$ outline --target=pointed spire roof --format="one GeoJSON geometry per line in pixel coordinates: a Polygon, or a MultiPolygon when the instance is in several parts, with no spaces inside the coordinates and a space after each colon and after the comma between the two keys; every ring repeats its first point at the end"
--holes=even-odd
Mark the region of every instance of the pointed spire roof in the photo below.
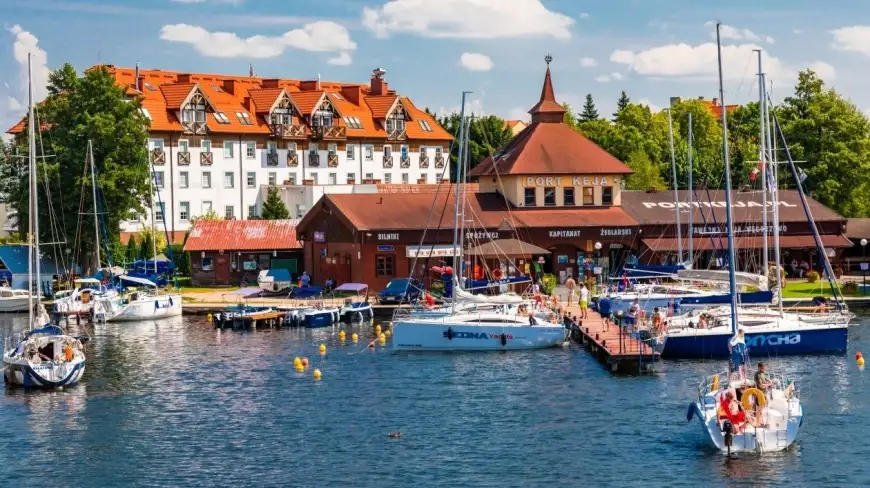
{"type": "Polygon", "coordinates": [[[532,115],[532,122],[540,122],[559,123],[563,121],[563,117],[566,111],[556,100],[552,83],[549,65],[552,60],[552,56],[548,54],[545,58],[547,64],[547,68],[542,89],[540,101],[528,112],[532,115]]]}

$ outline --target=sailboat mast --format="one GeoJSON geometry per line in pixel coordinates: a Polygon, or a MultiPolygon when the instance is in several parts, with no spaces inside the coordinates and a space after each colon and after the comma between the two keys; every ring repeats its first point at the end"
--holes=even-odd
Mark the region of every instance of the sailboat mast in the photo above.
{"type": "Polygon", "coordinates": [[[760,49],[757,49],[758,63],[759,103],[760,126],[759,145],[759,158],[760,168],[762,176],[761,181],[763,202],[762,203],[763,252],[762,261],[763,274],[766,280],[769,280],[769,274],[768,217],[767,180],[766,175],[767,161],[765,153],[766,143],[765,111],[763,107],[765,103],[764,96],[764,75],[762,69],[762,53],[760,49]]]}
{"type": "Polygon", "coordinates": [[[456,172],[456,181],[454,187],[455,206],[454,211],[454,228],[453,245],[454,267],[454,278],[458,284],[458,274],[461,267],[461,260],[460,249],[458,248],[459,242],[459,217],[460,199],[462,166],[463,161],[462,157],[465,125],[464,123],[466,98],[467,92],[463,92],[459,121],[459,145],[456,172]]]}
{"type": "Polygon", "coordinates": [[[90,164],[92,185],[93,202],[94,212],[94,225],[96,244],[96,261],[98,271],[101,267],[101,251],[100,236],[98,220],[98,214],[97,197],[95,177],[95,163],[92,148],[92,141],[88,140],[88,159],[90,164]]]}
{"type": "MultiPolygon", "coordinates": [[[[154,179],[156,176],[152,166],[151,177],[149,183],[152,200],[151,223],[151,227],[153,250],[154,254],[155,268],[155,275],[157,271],[156,264],[156,235],[155,214],[158,203],[154,199],[155,195],[154,188],[154,179]]],[[[147,260],[143,268],[147,271],[147,260]]]]}
{"type": "MultiPolygon", "coordinates": [[[[772,161],[773,169],[768,168],[768,171],[772,177],[769,187],[773,209],[773,224],[774,228],[773,237],[776,279],[778,294],[778,308],[781,316],[783,314],[782,291],[781,260],[780,237],[778,186],[776,155],[776,138],[772,137],[772,127],[770,119],[769,106],[769,101],[766,95],[763,102],[764,120],[766,127],[766,139],[767,143],[766,147],[769,152],[768,161],[772,161]]],[[[766,76],[762,74],[762,83],[766,85],[766,76]]],[[[764,176],[767,178],[768,174],[764,176]]]]}
{"type": "Polygon", "coordinates": [[[730,165],[728,143],[727,114],[724,93],[721,42],[720,33],[721,23],[717,23],[716,28],[717,50],[718,64],[720,105],[723,143],[723,151],[725,178],[726,224],[728,251],[728,263],[730,296],[732,327],[732,332],[736,334],[737,330],[737,292],[735,271],[736,265],[734,246],[732,211],[731,184],[730,165]]]}
{"type": "Polygon", "coordinates": [[[39,294],[38,241],[38,224],[35,225],[37,211],[36,192],[36,177],[35,124],[32,73],[32,55],[28,52],[28,103],[29,107],[28,120],[28,147],[29,199],[28,240],[30,245],[28,249],[28,274],[29,292],[28,307],[29,327],[33,328],[34,318],[34,275],[33,273],[35,264],[37,280],[36,293],[39,294]]]}
{"type": "Polygon", "coordinates": [[[672,118],[672,107],[668,109],[668,127],[672,173],[674,189],[674,201],[676,217],[676,225],[678,249],[678,260],[681,264],[683,261],[683,250],[682,243],[680,211],[678,191],[678,184],[675,157],[672,118]]]}
{"type": "MultiPolygon", "coordinates": [[[[466,193],[469,156],[469,138],[471,122],[473,118],[473,114],[468,117],[465,123],[465,130],[464,149],[462,152],[463,161],[462,166],[464,170],[459,179],[462,182],[460,195],[461,199],[460,206],[460,217],[459,246],[460,252],[463,252],[463,264],[464,262],[465,230],[466,213],[467,191],[466,193]]],[[[459,277],[461,281],[464,276],[464,271],[462,266],[460,268],[459,277]]]]}
{"type": "Polygon", "coordinates": [[[693,194],[694,190],[693,183],[693,138],[692,113],[688,112],[688,174],[687,174],[689,214],[688,219],[688,260],[691,266],[694,261],[694,247],[693,242],[694,234],[693,223],[694,219],[693,194]]]}

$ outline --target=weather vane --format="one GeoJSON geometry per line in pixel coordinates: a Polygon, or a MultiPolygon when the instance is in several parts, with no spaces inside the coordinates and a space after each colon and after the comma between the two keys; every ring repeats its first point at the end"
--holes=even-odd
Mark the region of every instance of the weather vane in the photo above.
{"type": "Polygon", "coordinates": [[[545,57],[545,61],[548,66],[552,62],[553,58],[551,54],[547,54],[545,57]]]}

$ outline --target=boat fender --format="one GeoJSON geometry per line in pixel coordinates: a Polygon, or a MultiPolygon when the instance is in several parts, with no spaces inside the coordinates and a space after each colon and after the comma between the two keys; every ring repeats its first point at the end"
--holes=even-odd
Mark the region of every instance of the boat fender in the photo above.
{"type": "Polygon", "coordinates": [[[358,318],[360,322],[362,322],[364,321],[364,317],[362,312],[358,312],[358,318]]]}
{"type": "Polygon", "coordinates": [[[502,346],[505,346],[507,342],[507,336],[504,332],[501,336],[500,341],[502,346]]]}
{"type": "Polygon", "coordinates": [[[277,292],[279,288],[278,289],[278,285],[279,284],[275,283],[273,285],[273,291],[277,292]]]}
{"type": "Polygon", "coordinates": [[[688,409],[686,419],[687,417],[687,422],[691,422],[694,417],[695,409],[695,405],[694,403],[690,403],[688,409]]]}
{"type": "Polygon", "coordinates": [[[750,410],[756,407],[762,407],[766,405],[766,398],[763,392],[757,388],[749,388],[742,393],[741,402],[744,410],[750,410]],[[754,403],[750,400],[754,398],[754,403]]]}
{"type": "Polygon", "coordinates": [[[451,327],[448,327],[446,334],[446,338],[447,337],[449,341],[450,339],[451,341],[454,336],[454,334],[451,327]]]}
{"type": "Polygon", "coordinates": [[[173,305],[173,300],[171,296],[169,298],[169,304],[171,308],[173,305]]]}

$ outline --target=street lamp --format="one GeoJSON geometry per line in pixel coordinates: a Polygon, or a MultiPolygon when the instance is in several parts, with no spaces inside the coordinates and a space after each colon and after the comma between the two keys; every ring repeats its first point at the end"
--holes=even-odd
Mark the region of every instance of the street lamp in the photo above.
{"type": "Polygon", "coordinates": [[[602,248],[602,243],[598,240],[594,245],[596,252],[595,269],[592,271],[597,271],[595,274],[597,279],[600,279],[602,269],[601,271],[600,260],[600,252],[602,248]]]}
{"type": "Polygon", "coordinates": [[[860,244],[862,247],[862,261],[861,266],[863,278],[863,282],[862,287],[863,293],[865,296],[867,292],[866,285],[866,271],[868,266],[866,262],[866,245],[868,244],[868,240],[865,238],[860,239],[860,244]]]}

